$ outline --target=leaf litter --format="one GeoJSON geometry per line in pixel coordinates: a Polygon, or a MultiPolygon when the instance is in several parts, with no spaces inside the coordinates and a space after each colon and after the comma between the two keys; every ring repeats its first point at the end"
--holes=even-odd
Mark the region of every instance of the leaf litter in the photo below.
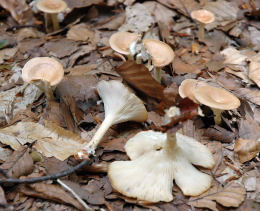
{"type": "MultiPolygon", "coordinates": [[[[112,210],[206,210],[228,210],[230,206],[234,210],[257,210],[260,190],[259,167],[259,140],[260,136],[259,117],[260,94],[259,89],[259,24],[254,20],[259,20],[259,1],[247,1],[207,0],[203,1],[179,0],[138,1],[101,0],[81,1],[65,0],[69,8],[65,12],[58,15],[61,27],[59,31],[47,34],[45,30],[43,14],[35,11],[35,1],[1,1],[0,50],[0,178],[5,179],[5,174],[14,178],[32,178],[61,172],[79,163],[72,156],[87,142],[92,138],[104,117],[104,109],[96,90],[97,81],[115,79],[123,81],[144,103],[148,111],[148,120],[143,123],[125,123],[113,126],[105,136],[90,164],[61,180],[72,189],[95,210],[105,209],[112,210]],[[184,197],[181,191],[175,186],[173,190],[173,202],[148,205],[135,199],[131,199],[115,192],[112,188],[106,174],[109,163],[118,160],[128,160],[124,147],[128,139],[140,131],[153,129],[159,131],[179,128],[183,124],[183,132],[208,146],[213,154],[216,164],[211,172],[206,172],[214,177],[210,190],[197,197],[184,197]],[[126,31],[139,33],[142,37],[160,39],[170,45],[176,53],[175,58],[171,65],[163,68],[162,84],[157,82],[144,64],[137,64],[133,61],[122,62],[110,48],[109,37],[117,31],[126,31]],[[185,78],[201,79],[230,91],[241,99],[240,109],[222,112],[222,121],[220,125],[214,124],[214,117],[210,108],[201,105],[202,116],[197,106],[186,100],[181,100],[177,89],[185,78]],[[43,93],[34,85],[22,83],[21,76],[21,69],[28,60],[37,56],[46,56],[53,57],[60,61],[65,69],[66,76],[54,91],[56,101],[47,102],[43,93]],[[208,9],[215,14],[215,22],[206,25],[205,40],[198,40],[198,23],[191,19],[190,12],[200,8],[208,9]],[[180,114],[165,121],[166,114],[173,107],[180,109],[180,114]]],[[[83,210],[82,204],[69,192],[52,180],[33,184],[23,184],[16,187],[0,186],[0,207],[9,208],[13,205],[19,208],[29,210],[36,205],[39,209],[68,210],[83,210]]]]}

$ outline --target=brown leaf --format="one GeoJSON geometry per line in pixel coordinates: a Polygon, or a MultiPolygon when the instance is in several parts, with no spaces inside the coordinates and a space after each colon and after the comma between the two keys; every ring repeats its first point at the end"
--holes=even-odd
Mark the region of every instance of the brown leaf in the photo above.
{"type": "Polygon", "coordinates": [[[123,11],[121,12],[117,15],[113,16],[110,18],[108,19],[110,20],[98,27],[98,29],[103,29],[116,30],[124,23],[125,19],[125,14],[123,11]]]}
{"type": "Polygon", "coordinates": [[[81,24],[73,25],[67,33],[67,39],[73,40],[76,41],[83,41],[93,43],[94,41],[94,32],[90,30],[90,28],[86,25],[82,23],[81,24]]]}
{"type": "Polygon", "coordinates": [[[67,4],[70,9],[79,8],[88,7],[92,5],[96,5],[101,4],[105,1],[103,0],[76,0],[78,1],[72,0],[65,0],[67,4]]]}
{"type": "Polygon", "coordinates": [[[226,207],[238,207],[245,199],[246,192],[244,186],[240,184],[235,182],[230,182],[226,187],[222,188],[219,189],[215,186],[202,196],[200,196],[196,198],[192,198],[189,203],[191,205],[196,206],[194,207],[208,208],[214,211],[215,211],[219,210],[216,208],[216,202],[226,207]]]}
{"type": "Polygon", "coordinates": [[[116,68],[116,70],[122,77],[125,81],[137,89],[141,91],[147,95],[151,97],[153,97],[160,100],[163,99],[163,88],[160,83],[157,82],[151,75],[151,74],[144,64],[137,64],[133,61],[128,61],[116,68]]]}
{"type": "Polygon", "coordinates": [[[8,202],[6,200],[4,191],[0,185],[0,204],[5,204],[8,202]]]}
{"type": "Polygon", "coordinates": [[[251,140],[239,138],[240,139],[237,139],[234,147],[234,151],[238,154],[239,160],[243,163],[250,160],[256,156],[260,151],[260,141],[255,140],[251,140]]]}
{"type": "Polygon", "coordinates": [[[246,113],[245,118],[241,119],[239,123],[239,137],[245,139],[256,140],[260,138],[260,125],[253,119],[252,118],[248,113],[247,115],[246,113]]]}
{"type": "Polygon", "coordinates": [[[215,127],[208,128],[204,131],[204,135],[219,141],[226,143],[230,143],[234,140],[235,136],[235,134],[217,125],[213,126],[215,127]]]}
{"type": "Polygon", "coordinates": [[[247,100],[257,105],[260,105],[260,90],[258,89],[241,88],[237,90],[233,93],[240,98],[247,100]]]}
{"type": "Polygon", "coordinates": [[[112,140],[105,139],[107,140],[102,141],[100,145],[98,146],[101,147],[105,150],[103,151],[116,151],[114,150],[118,151],[125,152],[125,151],[124,147],[126,142],[127,142],[127,139],[125,138],[116,138],[112,140]]]}
{"type": "Polygon", "coordinates": [[[1,168],[4,170],[8,170],[8,175],[11,177],[18,178],[21,176],[27,175],[33,172],[33,168],[34,170],[33,161],[29,153],[29,150],[25,147],[20,147],[17,151],[13,152],[13,154],[7,159],[5,163],[1,165],[1,168]]]}
{"type": "Polygon", "coordinates": [[[36,184],[25,185],[21,185],[19,188],[19,192],[24,194],[28,196],[36,197],[40,198],[54,201],[60,203],[69,204],[75,207],[80,210],[84,210],[82,206],[77,200],[70,196],[71,195],[64,190],[64,189],[57,185],[41,183],[34,183],[36,184]]]}
{"type": "Polygon", "coordinates": [[[180,74],[191,73],[197,74],[201,71],[196,67],[197,66],[191,65],[182,61],[179,57],[175,57],[172,63],[174,70],[174,71],[176,74],[180,74]]]}

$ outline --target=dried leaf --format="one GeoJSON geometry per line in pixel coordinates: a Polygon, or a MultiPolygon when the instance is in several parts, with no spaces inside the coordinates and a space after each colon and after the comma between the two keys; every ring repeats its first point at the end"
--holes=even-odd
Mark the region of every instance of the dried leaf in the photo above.
{"type": "Polygon", "coordinates": [[[147,95],[151,97],[153,97],[160,100],[163,99],[163,88],[160,83],[157,82],[151,75],[151,74],[144,64],[136,64],[136,63],[132,61],[128,61],[116,68],[116,70],[122,77],[125,81],[137,89],[141,91],[147,95]]]}
{"type": "Polygon", "coordinates": [[[234,147],[234,151],[238,154],[239,160],[243,163],[250,160],[256,156],[260,151],[260,140],[251,140],[239,138],[240,139],[237,139],[234,147]]]}
{"type": "Polygon", "coordinates": [[[8,160],[6,159],[9,158],[12,153],[13,152],[9,149],[4,148],[0,147],[0,162],[8,160]]]}
{"type": "Polygon", "coordinates": [[[19,188],[19,192],[24,194],[28,196],[36,197],[54,201],[56,202],[65,204],[69,204],[75,207],[80,210],[84,210],[82,207],[82,206],[77,200],[70,196],[71,195],[64,190],[64,189],[57,185],[41,183],[37,183],[24,186],[26,185],[21,185],[19,188]]]}
{"type": "Polygon", "coordinates": [[[21,176],[27,175],[31,173],[33,173],[32,172],[34,168],[32,159],[27,148],[23,147],[22,147],[17,150],[18,151],[13,152],[12,156],[9,157],[4,164],[1,165],[1,169],[9,171],[7,172],[10,177],[18,178],[21,176]]]}
{"type": "Polygon", "coordinates": [[[100,148],[101,146],[104,150],[105,151],[118,151],[125,152],[125,151],[124,147],[126,142],[127,142],[127,139],[125,138],[118,138],[110,140],[106,139],[104,141],[103,140],[99,146],[100,148]]]}
{"type": "Polygon", "coordinates": [[[82,41],[89,42],[93,43],[94,41],[94,32],[85,24],[81,23],[73,26],[71,28],[67,33],[67,39],[70,39],[76,41],[82,41]]]}
{"type": "Polygon", "coordinates": [[[260,90],[258,89],[241,88],[239,89],[237,89],[234,93],[237,97],[247,100],[257,105],[260,105],[260,90]]]}
{"type": "Polygon", "coordinates": [[[197,74],[201,72],[201,70],[194,65],[191,65],[182,61],[179,57],[175,57],[172,63],[174,70],[175,73],[178,74],[192,73],[197,74]]]}
{"type": "Polygon", "coordinates": [[[12,48],[8,48],[1,50],[0,51],[0,64],[4,63],[5,60],[8,60],[13,58],[16,53],[18,49],[19,48],[16,47],[12,48]]]}
{"type": "Polygon", "coordinates": [[[0,185],[0,204],[3,205],[1,204],[5,204],[8,202],[6,200],[4,191],[0,185]]]}
{"type": "Polygon", "coordinates": [[[49,157],[53,156],[60,160],[64,160],[70,156],[74,154],[81,149],[84,142],[79,136],[56,125],[50,122],[45,122],[45,126],[37,123],[29,122],[20,122],[13,126],[7,127],[3,129],[0,129],[0,139],[2,143],[9,145],[13,148],[17,150],[20,146],[26,143],[31,143],[37,140],[34,146],[39,152],[43,153],[44,156],[49,157]]]}
{"type": "Polygon", "coordinates": [[[222,188],[219,191],[216,187],[212,189],[202,196],[199,196],[199,198],[190,200],[189,204],[195,206],[195,207],[208,208],[214,211],[215,211],[219,210],[216,208],[216,202],[226,207],[237,207],[245,200],[245,196],[246,192],[244,186],[240,184],[235,182],[230,182],[226,187],[222,188]]]}
{"type": "Polygon", "coordinates": [[[204,135],[219,141],[226,143],[232,143],[235,137],[235,134],[217,125],[216,125],[213,127],[208,128],[204,131],[204,135]]]}
{"type": "Polygon", "coordinates": [[[116,30],[125,22],[125,18],[126,18],[125,14],[123,11],[121,12],[117,15],[113,16],[109,19],[109,21],[102,25],[97,28],[99,29],[103,29],[116,30]]]}
{"type": "Polygon", "coordinates": [[[249,65],[248,76],[248,77],[256,83],[259,88],[260,88],[260,54],[257,54],[257,56],[255,56],[253,60],[252,59],[249,65]]]}

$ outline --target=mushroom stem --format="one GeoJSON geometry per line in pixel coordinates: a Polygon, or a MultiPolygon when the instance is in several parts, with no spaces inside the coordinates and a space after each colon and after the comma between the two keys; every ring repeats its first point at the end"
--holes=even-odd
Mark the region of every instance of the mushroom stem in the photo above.
{"type": "Polygon", "coordinates": [[[88,144],[84,146],[83,151],[87,151],[89,155],[93,155],[95,154],[95,150],[100,142],[102,138],[111,125],[113,125],[114,119],[114,117],[112,116],[107,116],[104,120],[95,134],[91,140],[88,144]]]}
{"type": "Polygon", "coordinates": [[[54,99],[54,97],[52,89],[49,82],[42,80],[36,80],[33,84],[39,88],[45,95],[47,99],[47,102],[55,100],[54,99]]]}
{"type": "Polygon", "coordinates": [[[50,32],[49,28],[49,24],[50,16],[46,13],[44,13],[44,19],[45,29],[48,34],[50,32]]]}
{"type": "Polygon", "coordinates": [[[160,84],[161,82],[161,67],[155,67],[154,70],[154,77],[160,84]]]}
{"type": "Polygon", "coordinates": [[[175,147],[177,142],[176,133],[167,133],[167,138],[166,145],[165,149],[168,150],[172,151],[175,147]]]}
{"type": "Polygon", "coordinates": [[[204,36],[205,32],[204,34],[205,29],[204,31],[205,25],[206,24],[199,22],[199,31],[198,36],[199,40],[203,40],[204,38],[204,36]]]}
{"type": "Polygon", "coordinates": [[[219,125],[221,122],[221,114],[223,110],[212,108],[212,110],[214,114],[214,118],[215,124],[219,125]]]}
{"type": "Polygon", "coordinates": [[[57,14],[55,12],[54,14],[50,14],[51,19],[53,24],[53,31],[55,31],[59,30],[59,23],[57,18],[57,14]]]}

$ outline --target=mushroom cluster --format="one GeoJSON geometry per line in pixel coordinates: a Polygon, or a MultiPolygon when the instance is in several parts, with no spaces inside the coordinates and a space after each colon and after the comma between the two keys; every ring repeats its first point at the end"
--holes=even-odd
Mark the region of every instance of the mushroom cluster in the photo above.
{"type": "Polygon", "coordinates": [[[151,202],[156,202],[163,201],[168,202],[173,199],[172,190],[174,179],[175,182],[182,191],[184,195],[191,196],[197,196],[209,189],[211,185],[211,176],[201,172],[196,168],[193,165],[201,166],[207,168],[211,168],[214,166],[215,162],[211,153],[208,148],[194,139],[183,135],[179,133],[171,134],[167,134],[149,130],[151,131],[140,132],[130,139],[125,146],[126,153],[130,157],[131,161],[115,161],[110,164],[108,170],[108,175],[112,185],[112,187],[124,195],[151,202]]]}
{"type": "Polygon", "coordinates": [[[161,71],[162,67],[169,65],[173,60],[175,55],[171,47],[162,41],[150,39],[144,39],[142,43],[141,44],[141,48],[139,49],[136,48],[137,43],[140,41],[140,35],[134,33],[126,32],[117,32],[110,37],[109,42],[111,48],[115,51],[124,55],[128,55],[128,59],[134,59],[135,55],[136,55],[137,60],[146,60],[147,55],[147,53],[149,58],[148,63],[149,66],[152,60],[154,72],[154,76],[157,81],[161,82],[161,71]],[[145,49],[145,53],[143,54],[141,49],[145,49]]]}
{"type": "Polygon", "coordinates": [[[192,79],[185,79],[181,84],[179,88],[179,93],[182,98],[188,97],[190,99],[194,102],[198,104],[200,104],[208,106],[213,110],[214,114],[215,123],[220,125],[221,119],[221,112],[224,110],[230,110],[238,108],[240,105],[240,100],[234,95],[226,90],[222,88],[214,87],[204,82],[192,79]]]}

